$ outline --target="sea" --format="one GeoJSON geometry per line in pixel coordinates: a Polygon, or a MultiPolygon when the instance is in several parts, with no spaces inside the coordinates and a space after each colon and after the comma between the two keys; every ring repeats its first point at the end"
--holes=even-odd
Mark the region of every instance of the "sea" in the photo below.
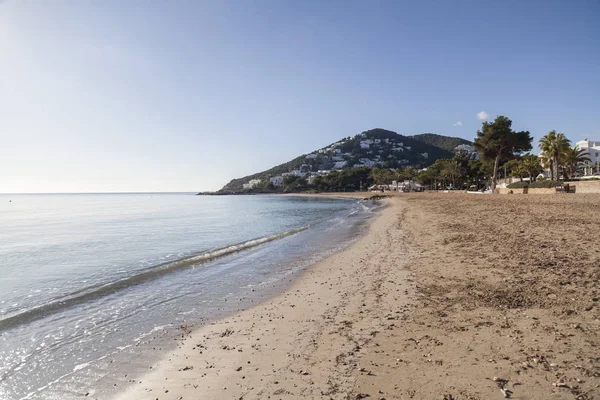
{"type": "Polygon", "coordinates": [[[308,266],[349,245],[365,232],[379,204],[352,199],[269,195],[245,196],[197,196],[192,193],[140,193],[136,194],[70,194],[0,195],[0,400],[51,399],[110,399],[130,385],[154,363],[175,347],[185,332],[254,305],[284,290],[308,266]]]}

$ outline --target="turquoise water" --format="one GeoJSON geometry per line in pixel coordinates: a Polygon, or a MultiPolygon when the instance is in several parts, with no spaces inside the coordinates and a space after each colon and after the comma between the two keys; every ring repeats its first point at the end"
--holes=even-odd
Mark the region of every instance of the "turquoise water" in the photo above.
{"type": "Polygon", "coordinates": [[[0,399],[76,399],[88,393],[88,398],[108,398],[112,388],[124,386],[122,366],[127,364],[129,375],[140,372],[146,361],[158,357],[160,352],[169,347],[181,324],[196,326],[248,306],[282,289],[306,266],[341,248],[358,236],[372,214],[368,205],[355,200],[272,196],[195,196],[191,194],[88,194],[84,195],[0,195],[0,399]]]}

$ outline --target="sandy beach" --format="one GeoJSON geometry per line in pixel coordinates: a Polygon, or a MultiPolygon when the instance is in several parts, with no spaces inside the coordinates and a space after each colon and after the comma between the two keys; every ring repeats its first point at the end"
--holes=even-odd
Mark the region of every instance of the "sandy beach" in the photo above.
{"type": "Polygon", "coordinates": [[[600,399],[600,246],[598,242],[598,218],[600,206],[599,195],[491,196],[450,193],[417,193],[392,196],[370,227],[369,232],[350,247],[308,268],[287,291],[254,307],[194,331],[183,330],[178,348],[138,379],[119,399],[281,399],[304,398],[335,399],[546,399],[600,399]]]}

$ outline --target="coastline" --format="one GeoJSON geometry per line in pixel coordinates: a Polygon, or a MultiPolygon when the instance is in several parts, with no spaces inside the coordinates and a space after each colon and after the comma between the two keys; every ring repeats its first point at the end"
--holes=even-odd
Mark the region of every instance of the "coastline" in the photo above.
{"type": "MultiPolygon", "coordinates": [[[[313,377],[309,370],[314,369],[310,360],[305,360],[300,368],[301,356],[315,344],[315,335],[326,339],[323,329],[330,319],[344,319],[338,313],[342,303],[356,303],[359,299],[351,299],[353,293],[362,292],[364,297],[370,296],[373,292],[354,279],[348,281],[349,276],[357,277],[360,273],[371,276],[374,272],[356,265],[351,270],[345,267],[358,257],[366,260],[365,252],[377,245],[382,253],[389,243],[378,243],[384,231],[394,224],[395,207],[384,207],[368,228],[368,232],[348,247],[305,269],[287,290],[244,311],[184,334],[178,348],[167,356],[155,366],[148,366],[151,372],[139,378],[138,382],[115,398],[121,400],[129,399],[230,398],[259,398],[270,390],[271,385],[275,385],[274,391],[294,393],[287,396],[300,395],[300,391],[285,389],[290,385],[299,385],[292,377],[311,382],[301,392],[306,396],[318,396],[331,379],[325,379],[316,370],[313,377]],[[263,377],[273,371],[273,379],[269,383],[263,377]],[[351,282],[353,287],[350,292],[345,284],[351,282]],[[336,288],[344,284],[343,292],[336,288]],[[263,388],[257,383],[265,383],[263,388]]],[[[336,371],[336,355],[328,353],[339,350],[339,343],[329,346],[319,346],[325,353],[319,356],[319,364],[326,362],[331,363],[329,370],[336,371]]],[[[355,341],[340,332],[336,337],[343,340],[348,352],[357,346],[355,341]]],[[[372,337],[367,332],[364,341],[369,341],[372,337]]],[[[347,321],[343,321],[342,327],[346,326],[347,321]]]]}
{"type": "MultiPolygon", "coordinates": [[[[165,355],[176,348],[182,328],[193,329],[248,308],[285,290],[305,268],[349,245],[362,236],[375,216],[376,203],[322,198],[287,198],[274,196],[247,198],[199,198],[167,195],[161,198],[132,196],[116,197],[107,201],[98,197],[65,196],[59,199],[38,198],[29,202],[39,208],[56,206],[68,212],[68,218],[79,219],[70,210],[80,208],[92,213],[88,204],[100,204],[103,210],[81,232],[96,232],[97,225],[104,228],[96,235],[84,234],[71,246],[55,246],[56,251],[38,252],[36,246],[44,247],[52,232],[58,232],[52,223],[43,224],[37,232],[38,241],[31,235],[31,257],[19,262],[18,252],[11,256],[10,243],[3,243],[5,261],[17,261],[11,268],[19,279],[2,281],[2,317],[0,324],[0,399],[70,399],[93,395],[106,399],[129,386],[133,377],[140,376],[165,355]],[[108,243],[113,246],[110,253],[98,253],[91,244],[111,236],[111,231],[124,239],[108,243]],[[50,279],[46,286],[65,289],[46,290],[42,284],[36,292],[27,283],[25,272],[29,266],[34,283],[36,276],[50,279]],[[145,218],[143,210],[154,211],[157,202],[166,214],[152,212],[152,218],[145,218]],[[80,256],[62,262],[63,249],[80,256]],[[13,313],[6,313],[6,304],[15,304],[13,313]],[[35,262],[36,255],[47,255],[46,259],[35,262]],[[21,302],[30,289],[29,303],[21,302]],[[131,207],[139,211],[125,217],[131,207]],[[62,269],[73,271],[67,275],[59,275],[62,269]],[[97,277],[101,284],[96,284],[91,277],[97,277]]],[[[20,234],[28,235],[28,229],[15,224],[12,231],[9,222],[5,233],[13,232],[15,245],[20,234]]],[[[64,224],[64,236],[56,235],[69,241],[71,224],[64,224]]]]}
{"type": "Polygon", "coordinates": [[[306,269],[288,290],[249,309],[183,335],[178,347],[116,399],[224,399],[296,398],[459,399],[497,399],[512,393],[512,398],[531,399],[563,398],[588,399],[600,397],[600,360],[594,355],[600,343],[600,319],[598,308],[600,250],[579,240],[593,234],[597,225],[582,222],[585,215],[600,211],[597,195],[531,197],[521,196],[470,196],[466,194],[410,194],[391,197],[365,235],[345,249],[306,269]]]}

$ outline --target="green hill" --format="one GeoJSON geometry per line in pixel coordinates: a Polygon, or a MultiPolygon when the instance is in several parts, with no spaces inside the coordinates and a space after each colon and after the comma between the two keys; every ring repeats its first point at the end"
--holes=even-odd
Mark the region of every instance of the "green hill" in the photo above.
{"type": "Polygon", "coordinates": [[[411,136],[402,135],[392,131],[378,128],[366,131],[351,137],[344,138],[327,146],[296,158],[267,170],[232,180],[221,189],[219,193],[241,192],[244,184],[254,179],[264,180],[294,171],[310,172],[340,170],[361,166],[387,168],[395,168],[411,166],[418,168],[427,166],[441,158],[449,158],[453,156],[453,143],[462,144],[470,144],[466,140],[433,134],[426,134],[411,136]]]}
{"type": "Polygon", "coordinates": [[[464,144],[469,145],[473,144],[469,141],[461,138],[455,137],[451,137],[430,133],[423,133],[425,134],[412,135],[411,137],[423,143],[443,149],[447,151],[453,152],[455,147],[464,144]]]}

